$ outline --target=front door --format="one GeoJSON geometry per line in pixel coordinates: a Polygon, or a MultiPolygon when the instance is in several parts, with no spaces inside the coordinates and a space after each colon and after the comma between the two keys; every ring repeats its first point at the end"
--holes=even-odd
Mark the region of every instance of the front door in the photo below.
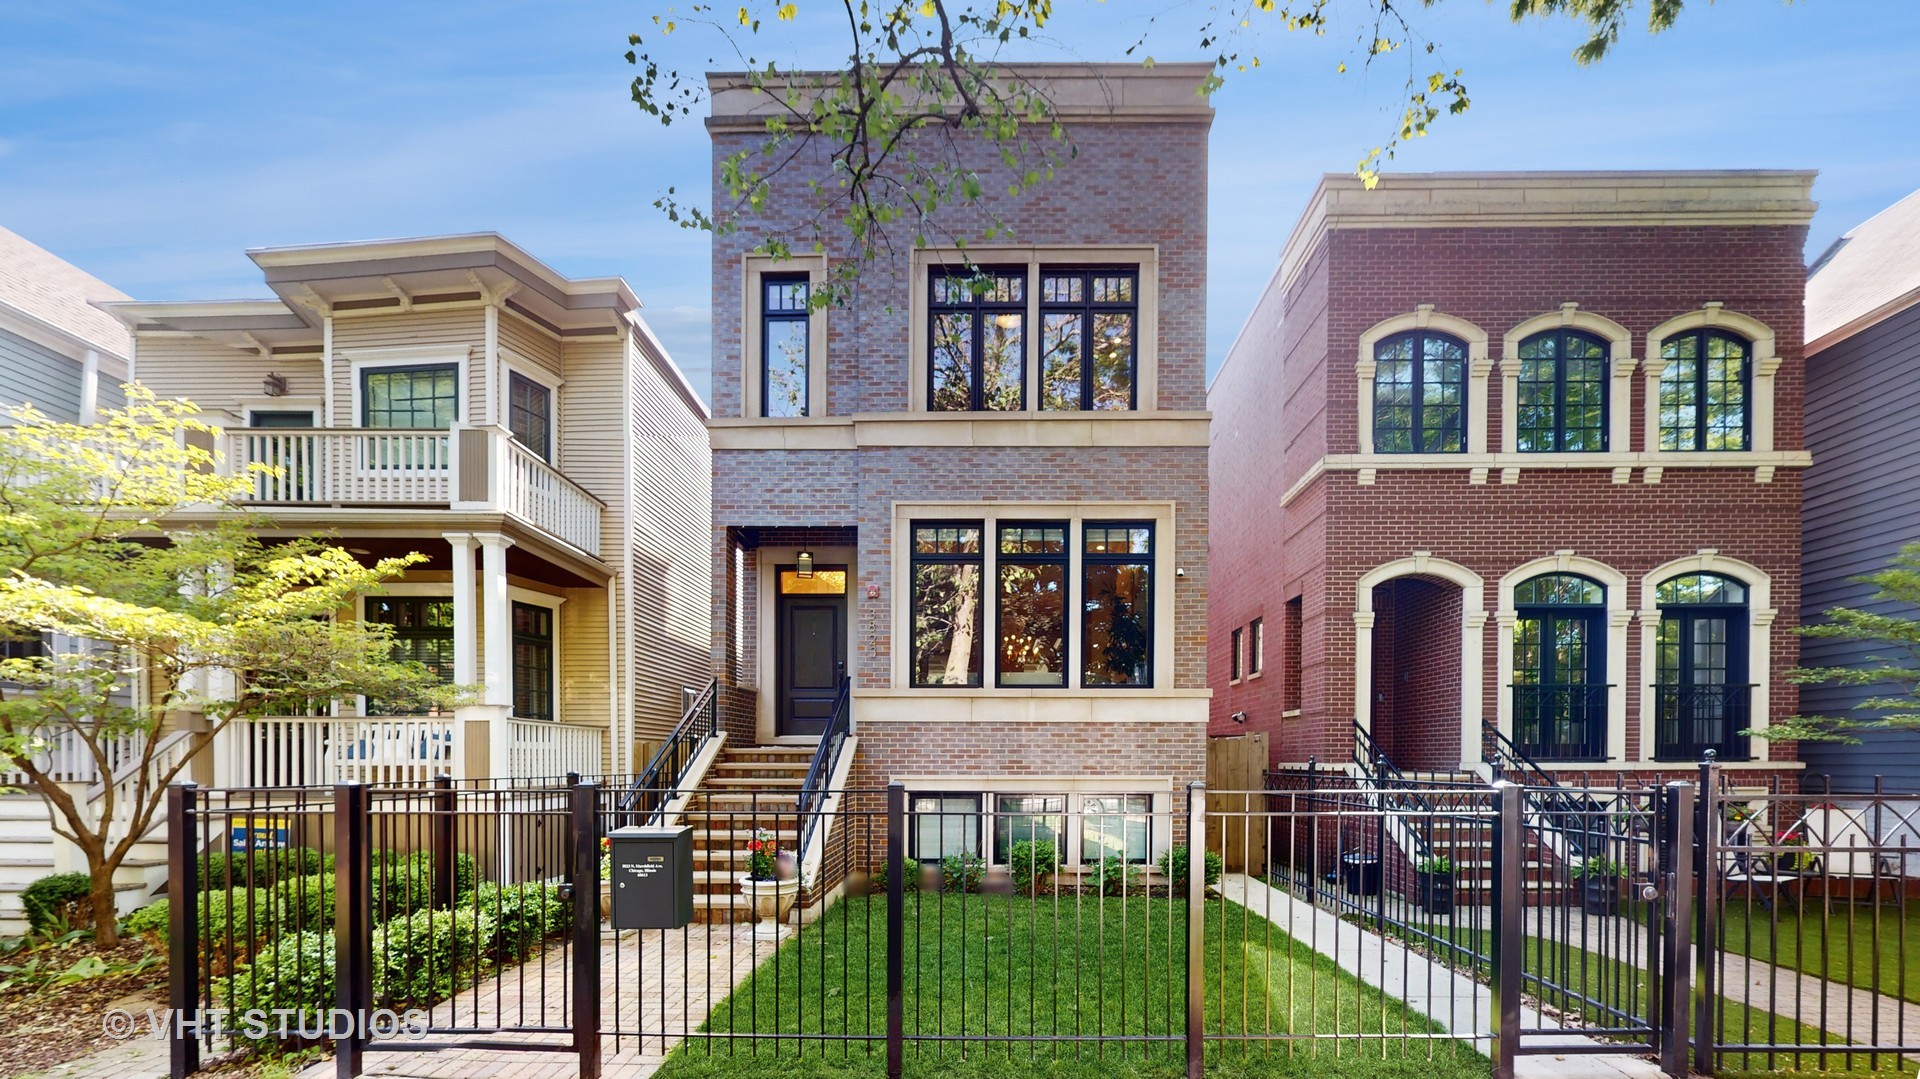
{"type": "Polygon", "coordinates": [[[847,569],[843,566],[818,566],[806,577],[794,566],[776,567],[777,735],[821,735],[831,718],[840,683],[846,673],[847,643],[847,569]]]}

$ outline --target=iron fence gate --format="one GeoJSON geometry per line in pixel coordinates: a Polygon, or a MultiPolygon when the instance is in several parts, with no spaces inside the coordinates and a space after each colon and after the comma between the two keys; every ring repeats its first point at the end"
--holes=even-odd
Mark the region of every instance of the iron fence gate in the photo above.
{"type": "Polygon", "coordinates": [[[1497,1077],[1526,1054],[1653,1053],[1671,1076],[1714,1067],[1895,1060],[1920,1054],[1920,984],[1907,983],[1907,958],[1920,959],[1920,912],[1908,919],[1907,881],[1920,872],[1920,796],[1833,797],[1744,789],[1708,765],[1697,785],[1538,788],[1363,775],[1281,777],[1261,791],[1124,796],[1064,789],[982,797],[889,789],[765,790],[748,778],[705,797],[636,792],[628,783],[486,783],[170,792],[173,1074],[190,1075],[203,1055],[287,1035],[223,1026],[219,1016],[264,1006],[292,1008],[293,1039],[332,1042],[340,1075],[358,1075],[370,1054],[460,1048],[567,1053],[591,1076],[607,1054],[809,1057],[883,1065],[890,1075],[967,1058],[1018,1063],[1074,1058],[1197,1073],[1204,1056],[1486,1054],[1497,1077]],[[602,839],[643,821],[692,829],[696,920],[673,930],[618,930],[606,922],[602,839]],[[788,876],[767,851],[793,851],[791,909],[755,875],[788,876]],[[1261,861],[1221,875],[1197,852],[1262,850],[1261,861]],[[415,1023],[403,1038],[366,1021],[383,1012],[415,1023]]]}

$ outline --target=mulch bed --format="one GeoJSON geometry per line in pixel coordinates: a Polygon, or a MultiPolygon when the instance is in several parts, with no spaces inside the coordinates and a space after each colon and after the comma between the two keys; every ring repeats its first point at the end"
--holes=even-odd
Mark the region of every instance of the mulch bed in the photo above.
{"type": "MultiPolygon", "coordinates": [[[[16,987],[0,992],[0,1076],[36,1072],[122,1043],[103,1034],[103,1016],[109,1008],[121,1007],[137,1015],[142,1036],[146,1031],[146,1010],[164,1008],[167,994],[167,971],[164,963],[134,974],[107,974],[60,988],[16,987]]],[[[65,947],[15,953],[3,960],[11,965],[24,963],[39,954],[63,969],[87,956],[97,956],[112,966],[136,964],[149,950],[138,938],[126,938],[113,949],[102,948],[86,940],[65,947]]]]}

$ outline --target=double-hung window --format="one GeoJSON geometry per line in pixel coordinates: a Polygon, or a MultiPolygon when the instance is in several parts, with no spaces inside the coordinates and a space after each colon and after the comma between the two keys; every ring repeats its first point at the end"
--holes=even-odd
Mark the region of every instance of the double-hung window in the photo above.
{"type": "Polygon", "coordinates": [[[768,274],[761,276],[760,335],[761,391],[760,416],[771,418],[792,418],[809,416],[811,340],[811,312],[808,274],[768,274]]]}
{"type": "Polygon", "coordinates": [[[1082,581],[1083,684],[1087,686],[1144,687],[1152,686],[1152,582],[1153,526],[1147,522],[1088,522],[1083,528],[1082,581]]]}
{"type": "Polygon", "coordinates": [[[553,613],[550,608],[516,601],[511,604],[514,712],[516,718],[546,720],[554,719],[553,694],[554,676],[553,613]]]}
{"type": "Polygon", "coordinates": [[[999,525],[998,578],[998,684],[1004,686],[1065,686],[1067,677],[1067,650],[1068,530],[1065,522],[1018,522],[999,525]]]}
{"type": "Polygon", "coordinates": [[[916,522],[912,529],[911,654],[911,684],[916,687],[933,686],[980,687],[982,672],[981,646],[984,557],[981,541],[983,526],[977,522],[916,522]]]}
{"type": "Polygon", "coordinates": [[[1093,410],[1130,410],[1136,406],[1138,297],[1136,270],[1042,268],[1040,294],[1041,344],[1041,408],[1050,411],[1093,410]]]}
{"type": "Polygon", "coordinates": [[[1025,373],[1027,278],[1024,269],[1003,270],[985,269],[973,274],[962,270],[936,270],[930,282],[928,408],[932,411],[1018,411],[1025,408],[1025,373]]]}
{"type": "Polygon", "coordinates": [[[1264,639],[1262,618],[1255,618],[1248,625],[1248,650],[1246,664],[1247,675],[1251,677],[1262,672],[1264,664],[1264,639]]]}
{"type": "Polygon", "coordinates": [[[550,463],[552,459],[552,409],[551,390],[546,386],[517,372],[508,372],[508,424],[511,434],[527,449],[550,463]]]}

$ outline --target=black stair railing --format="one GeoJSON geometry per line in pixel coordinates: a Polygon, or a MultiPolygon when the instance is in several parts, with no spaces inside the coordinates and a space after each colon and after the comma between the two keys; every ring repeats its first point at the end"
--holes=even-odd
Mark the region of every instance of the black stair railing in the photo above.
{"type": "Polygon", "coordinates": [[[1562,835],[1568,854],[1584,857],[1588,851],[1604,850],[1606,838],[1605,819],[1596,800],[1562,786],[1531,757],[1489,721],[1483,724],[1483,756],[1491,771],[1494,780],[1511,782],[1524,788],[1524,803],[1528,817],[1539,829],[1562,835]]]}
{"type": "Polygon", "coordinates": [[[1712,749],[1719,760],[1750,760],[1749,738],[1740,732],[1750,728],[1752,684],[1712,684],[1690,685],[1656,684],[1655,688],[1655,759],[1696,762],[1712,749]]]}
{"type": "Polygon", "coordinates": [[[1414,784],[1397,769],[1364,726],[1357,721],[1354,725],[1354,761],[1363,777],[1375,791],[1381,813],[1398,811],[1406,818],[1400,831],[1409,841],[1412,848],[1411,854],[1416,864],[1423,863],[1431,854],[1430,830],[1436,815],[1433,801],[1415,790],[1414,784]]]}
{"type": "Polygon", "coordinates": [[[638,776],[620,802],[619,809],[640,821],[651,820],[679,794],[686,771],[708,740],[718,735],[718,684],[715,678],[690,702],[679,723],[638,776]]]}
{"type": "Polygon", "coordinates": [[[800,825],[799,854],[804,858],[828,793],[826,787],[835,771],[842,749],[850,731],[851,709],[850,679],[843,677],[840,682],[829,721],[823,733],[798,796],[797,807],[800,825]]]}

